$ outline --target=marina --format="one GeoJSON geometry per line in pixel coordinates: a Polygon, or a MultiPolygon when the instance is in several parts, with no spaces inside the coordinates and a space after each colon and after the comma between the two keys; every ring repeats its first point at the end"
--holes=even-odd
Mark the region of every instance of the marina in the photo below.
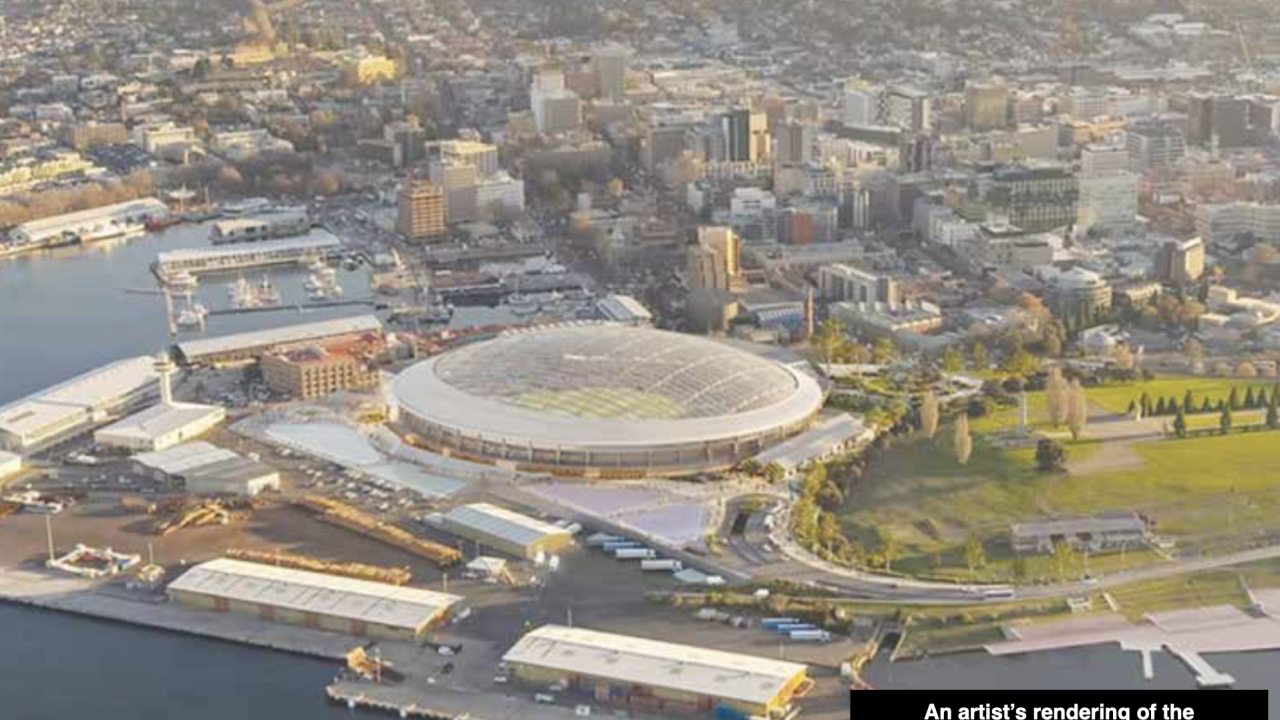
{"type": "Polygon", "coordinates": [[[168,282],[180,273],[195,275],[206,273],[231,272],[277,265],[307,265],[338,255],[344,246],[342,240],[328,231],[317,229],[297,238],[264,241],[240,245],[223,246],[215,248],[196,248],[159,252],[152,269],[162,282],[168,282]]]}

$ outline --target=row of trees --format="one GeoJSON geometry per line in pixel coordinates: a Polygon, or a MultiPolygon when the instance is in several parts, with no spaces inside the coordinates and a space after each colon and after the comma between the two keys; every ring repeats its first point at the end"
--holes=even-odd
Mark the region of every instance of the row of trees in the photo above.
{"type": "Polygon", "coordinates": [[[87,183],[63,189],[57,189],[8,197],[0,201],[0,229],[43,218],[90,209],[150,196],[154,194],[154,181],[149,171],[140,171],[118,180],[87,183]]]}
{"type": "Polygon", "coordinates": [[[1242,396],[1237,387],[1232,387],[1227,398],[1219,398],[1216,402],[1206,395],[1197,402],[1192,390],[1188,389],[1182,399],[1159,397],[1153,402],[1148,393],[1144,392],[1139,399],[1130,402],[1128,413],[1132,414],[1140,410],[1143,416],[1166,416],[1180,413],[1187,414],[1218,412],[1228,409],[1233,411],[1265,409],[1271,407],[1280,391],[1280,384],[1276,384],[1269,394],[1266,388],[1258,388],[1256,392],[1253,386],[1248,386],[1242,396]]]}

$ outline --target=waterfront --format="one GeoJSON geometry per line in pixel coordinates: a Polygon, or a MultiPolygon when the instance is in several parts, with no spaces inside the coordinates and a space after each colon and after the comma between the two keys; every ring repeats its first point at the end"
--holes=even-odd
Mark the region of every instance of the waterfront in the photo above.
{"type": "MultiPolygon", "coordinates": [[[[323,686],[336,670],[332,664],[251,648],[0,605],[0,657],[19,658],[0,673],[0,689],[10,701],[5,717],[38,719],[69,717],[89,709],[105,720],[147,717],[228,718],[326,718],[347,714],[324,705],[323,686]],[[74,683],[77,693],[64,691],[74,683]]],[[[154,287],[148,266],[158,250],[207,245],[204,227],[177,227],[159,235],[106,246],[62,250],[0,262],[0,394],[1,404],[117,358],[154,351],[170,342],[161,297],[124,293],[124,287],[154,287]]],[[[935,658],[890,666],[879,662],[867,670],[867,680],[880,688],[975,687],[1194,687],[1192,675],[1167,653],[1155,657],[1156,679],[1149,684],[1141,679],[1139,656],[1109,648],[1092,648],[1009,658],[991,658],[975,654],[935,658]]],[[[1207,656],[1213,666],[1238,678],[1241,687],[1268,687],[1277,691],[1271,702],[1272,715],[1280,718],[1280,653],[1207,656]]],[[[216,334],[297,322],[297,313],[282,312],[213,318],[211,332],[216,334]]],[[[304,272],[273,271],[273,280],[287,299],[301,300],[304,272]]],[[[226,275],[202,283],[201,298],[211,308],[225,306],[226,275]]],[[[341,273],[349,298],[368,294],[364,273],[341,273]]],[[[308,313],[309,319],[364,313],[368,309],[353,307],[308,313]]]]}
{"type": "MultiPolygon", "coordinates": [[[[175,226],[157,234],[88,246],[58,249],[0,261],[0,382],[0,405],[120,357],[153,353],[174,341],[202,336],[194,332],[181,332],[175,339],[168,334],[163,296],[125,292],[126,288],[157,288],[149,267],[158,251],[209,246],[208,224],[175,226]]],[[[367,306],[354,306],[311,310],[303,316],[289,310],[209,318],[208,335],[214,335],[371,312],[367,306]]],[[[272,268],[269,275],[286,303],[306,302],[304,268],[272,268]]],[[[222,274],[203,277],[196,297],[211,310],[228,306],[226,285],[238,276],[222,274]]],[[[348,299],[369,297],[368,273],[339,270],[339,280],[348,299]]],[[[264,271],[258,270],[244,275],[251,282],[261,281],[264,271]]]]}

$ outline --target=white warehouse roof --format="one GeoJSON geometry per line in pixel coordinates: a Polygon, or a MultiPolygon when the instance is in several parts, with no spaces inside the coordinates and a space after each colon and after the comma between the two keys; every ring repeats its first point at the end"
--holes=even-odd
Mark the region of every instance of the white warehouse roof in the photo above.
{"type": "Polygon", "coordinates": [[[505,654],[504,661],[638,684],[665,687],[696,694],[756,704],[769,703],[798,674],[806,671],[806,665],[628,636],[554,625],[547,625],[528,633],[505,654]]]}
{"type": "Polygon", "coordinates": [[[342,335],[366,332],[380,332],[383,328],[381,321],[372,314],[352,317],[298,324],[278,328],[240,333],[180,343],[176,346],[184,358],[192,360],[205,356],[245,349],[315,340],[342,335]]]}
{"type": "Polygon", "coordinates": [[[527,546],[548,536],[569,534],[566,529],[489,503],[474,503],[453,508],[445,515],[445,522],[463,526],[494,537],[523,546],[527,546]]]}
{"type": "Polygon", "coordinates": [[[135,461],[145,466],[172,476],[181,475],[194,469],[237,458],[238,454],[203,441],[195,441],[159,451],[138,454],[133,457],[135,461]]]}
{"type": "Polygon", "coordinates": [[[463,599],[458,596],[420,589],[404,587],[222,558],[195,566],[169,585],[169,589],[248,603],[258,604],[416,631],[463,599]]]}
{"type": "Polygon", "coordinates": [[[176,403],[168,405],[159,404],[128,417],[98,431],[95,437],[104,437],[113,440],[125,439],[141,441],[153,441],[197,424],[219,420],[225,416],[225,409],[217,406],[182,403],[176,403]]]}

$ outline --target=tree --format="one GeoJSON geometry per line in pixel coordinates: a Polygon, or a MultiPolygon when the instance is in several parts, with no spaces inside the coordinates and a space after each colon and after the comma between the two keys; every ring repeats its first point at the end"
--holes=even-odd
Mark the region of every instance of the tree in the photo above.
{"type": "Polygon", "coordinates": [[[876,339],[873,345],[872,352],[872,359],[875,364],[886,364],[892,361],[896,355],[897,351],[892,341],[887,337],[882,336],[876,339]]]}
{"type": "Polygon", "coordinates": [[[968,417],[966,413],[961,413],[956,417],[954,432],[954,448],[957,460],[960,465],[966,465],[972,452],[972,439],[970,435],[968,417]]]}
{"type": "Polygon", "coordinates": [[[784,469],[778,462],[771,462],[763,468],[764,477],[771,483],[777,484],[783,480],[786,474],[784,469]]]}
{"type": "Polygon", "coordinates": [[[1280,401],[1280,392],[1273,391],[1270,396],[1266,418],[1266,425],[1273,430],[1280,426],[1280,407],[1277,406],[1280,401]]]}
{"type": "Polygon", "coordinates": [[[1059,442],[1049,438],[1043,438],[1037,443],[1036,456],[1037,469],[1046,473],[1059,471],[1063,468],[1066,456],[1065,450],[1059,442]]]}
{"type": "Polygon", "coordinates": [[[1178,438],[1185,438],[1187,433],[1187,426],[1184,408],[1178,407],[1174,423],[1174,429],[1175,433],[1178,438]]]}
{"type": "Polygon", "coordinates": [[[1184,413],[1194,413],[1195,411],[1194,399],[1192,391],[1188,389],[1185,394],[1183,399],[1182,406],[1181,406],[1184,413]]]}
{"type": "Polygon", "coordinates": [[[1210,398],[1206,396],[1203,400],[1201,404],[1200,411],[1202,413],[1207,413],[1212,412],[1213,408],[1213,404],[1210,398]]]}
{"type": "Polygon", "coordinates": [[[1001,366],[1002,372],[1012,377],[1026,377],[1036,372],[1039,367],[1039,359],[1022,348],[1018,348],[1011,353],[1007,355],[1001,366]]]}
{"type": "Polygon", "coordinates": [[[938,397],[930,390],[922,397],[920,408],[920,431],[926,438],[933,439],[936,435],[940,419],[940,411],[938,397]]]}
{"type": "Polygon", "coordinates": [[[990,366],[989,354],[984,344],[980,342],[976,342],[971,351],[973,366],[975,370],[980,372],[988,370],[990,366]]]}
{"type": "Polygon", "coordinates": [[[832,359],[839,344],[845,341],[844,327],[840,321],[834,318],[828,318],[820,324],[814,339],[815,344],[820,354],[821,361],[825,364],[832,364],[832,359]]]}
{"type": "Polygon", "coordinates": [[[1164,415],[1168,412],[1168,408],[1164,397],[1160,397],[1157,402],[1154,414],[1158,416],[1164,415]]]}
{"type": "Polygon", "coordinates": [[[970,574],[973,574],[976,568],[985,566],[986,562],[985,550],[981,539],[976,536],[971,536],[966,540],[965,551],[965,555],[966,561],[970,574]]]}
{"type": "Polygon", "coordinates": [[[1243,402],[1244,408],[1249,409],[1256,409],[1256,399],[1254,395],[1252,386],[1247,386],[1243,402]]]}
{"type": "Polygon", "coordinates": [[[1052,555],[1052,558],[1057,568],[1060,580],[1064,580],[1066,576],[1066,570],[1069,564],[1074,563],[1076,552],[1067,541],[1060,541],[1055,544],[1052,555]]]}
{"type": "Polygon", "coordinates": [[[1026,579],[1028,572],[1027,562],[1025,556],[1018,554],[1013,558],[1012,565],[1012,569],[1013,577],[1020,582],[1026,579]]]}
{"type": "Polygon", "coordinates": [[[1227,404],[1230,409],[1234,411],[1241,409],[1239,394],[1237,388],[1233,386],[1228,397],[1227,404]]]}
{"type": "Polygon", "coordinates": [[[1233,425],[1233,420],[1232,409],[1230,405],[1226,405],[1222,410],[1219,423],[1223,435],[1230,433],[1233,425]]]}
{"type": "Polygon", "coordinates": [[[1050,369],[1045,390],[1050,423],[1055,428],[1060,427],[1066,422],[1067,414],[1067,384],[1059,367],[1055,366],[1050,369]]]}
{"type": "Polygon", "coordinates": [[[1087,398],[1084,390],[1077,379],[1076,381],[1072,381],[1068,395],[1068,410],[1066,422],[1074,440],[1078,441],[1087,423],[1088,417],[1087,398]]]}
{"type": "Polygon", "coordinates": [[[958,373],[963,370],[964,360],[963,356],[955,346],[948,346],[942,357],[942,365],[945,372],[952,374],[958,373]]]}
{"type": "Polygon", "coordinates": [[[1152,407],[1150,398],[1148,393],[1144,391],[1139,401],[1142,412],[1142,416],[1145,417],[1152,415],[1152,407]]]}

